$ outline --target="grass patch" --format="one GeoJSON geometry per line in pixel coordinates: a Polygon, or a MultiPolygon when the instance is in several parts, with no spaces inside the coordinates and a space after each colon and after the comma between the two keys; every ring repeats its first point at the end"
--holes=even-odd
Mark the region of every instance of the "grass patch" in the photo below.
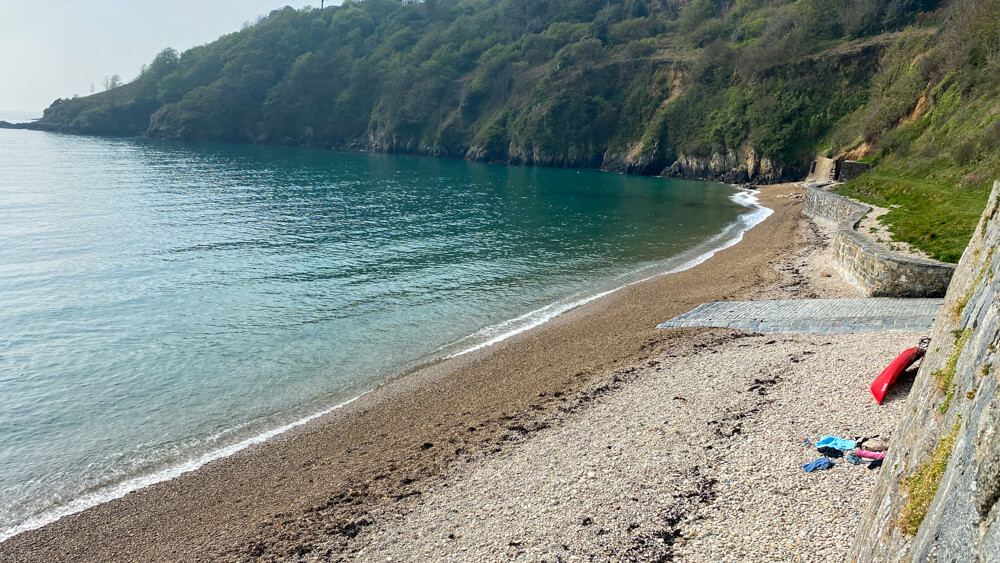
{"type": "Polygon", "coordinates": [[[937,409],[938,414],[944,415],[948,410],[953,399],[954,399],[955,391],[954,385],[947,390],[944,401],[937,409]]]}
{"type": "Polygon", "coordinates": [[[975,284],[969,291],[957,300],[953,308],[952,313],[955,320],[960,320],[963,312],[973,295],[978,284],[975,284]]]}
{"type": "Polygon", "coordinates": [[[946,393],[945,401],[937,409],[940,414],[946,413],[955,394],[955,389],[954,378],[956,373],[957,363],[972,334],[972,328],[961,331],[957,331],[954,333],[956,340],[953,349],[946,362],[945,366],[933,373],[938,389],[946,393]]]}
{"type": "Polygon", "coordinates": [[[989,195],[989,190],[978,187],[961,188],[946,163],[940,162],[908,170],[904,173],[885,166],[840,186],[836,193],[875,205],[891,209],[881,220],[892,231],[894,240],[906,242],[943,262],[957,263],[978,226],[989,195]]]}
{"type": "Polygon", "coordinates": [[[915,472],[902,480],[902,485],[907,494],[907,501],[904,506],[898,523],[902,532],[910,536],[915,535],[926,515],[932,501],[941,482],[956,441],[960,423],[957,423],[948,434],[940,442],[932,454],[930,460],[921,464],[915,472]]]}
{"type": "MultiPolygon", "coordinates": [[[[959,75],[964,75],[964,70],[937,81],[929,97],[930,108],[927,113],[915,121],[900,125],[893,121],[862,138],[876,140],[877,151],[868,158],[874,170],[840,187],[839,193],[876,205],[891,208],[882,221],[892,231],[894,240],[906,242],[941,261],[955,263],[960,259],[971,237],[979,225],[995,179],[1000,176],[1000,108],[997,104],[1000,92],[993,81],[979,89],[970,89],[959,75]]],[[[855,127],[873,123],[871,113],[899,94],[891,89],[882,94],[884,101],[869,103],[868,115],[855,114],[855,127]]],[[[908,58],[900,53],[903,59],[883,61],[883,68],[886,64],[909,65],[918,53],[912,52],[908,58]]],[[[906,79],[913,87],[926,85],[927,81],[908,75],[906,79]]],[[[971,71],[968,76],[987,76],[981,72],[971,71]]]]}

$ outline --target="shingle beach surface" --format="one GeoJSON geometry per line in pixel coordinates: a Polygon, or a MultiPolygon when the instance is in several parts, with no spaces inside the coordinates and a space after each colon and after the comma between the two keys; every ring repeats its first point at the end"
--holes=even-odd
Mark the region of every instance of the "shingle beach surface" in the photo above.
{"type": "MultiPolygon", "coordinates": [[[[868,386],[898,352],[915,345],[926,332],[896,330],[858,334],[754,334],[738,330],[665,328],[692,332],[682,347],[665,350],[642,365],[619,370],[627,384],[501,454],[437,484],[359,541],[354,560],[431,561],[624,561],[671,560],[711,563],[725,561],[802,561],[843,560],[879,471],[838,459],[832,470],[807,474],[801,466],[822,457],[811,444],[825,434],[850,438],[878,435],[891,441],[913,373],[902,376],[881,406],[872,399],[868,386]]],[[[761,292],[761,299],[833,297],[851,305],[840,311],[869,311],[885,316],[934,316],[937,300],[912,302],[858,300],[855,292],[832,274],[833,260],[824,242],[831,233],[816,225],[808,225],[814,249],[776,264],[786,281],[761,292]]],[[[839,302],[818,300],[790,302],[772,301],[736,305],[744,310],[800,321],[804,314],[837,311],[839,302]]]]}
{"type": "MultiPolygon", "coordinates": [[[[900,332],[853,335],[759,335],[728,329],[654,327],[705,302],[858,297],[836,274],[828,244],[830,234],[801,216],[801,190],[789,185],[764,187],[760,200],[774,210],[773,216],[745,234],[743,241],[694,268],[627,287],[489,349],[423,367],[375,389],[348,406],[290,432],[176,478],[137,491],[0,543],[0,561],[553,561],[807,561],[842,557],[876,473],[840,462],[833,470],[807,474],[800,467],[819,455],[798,443],[801,436],[886,434],[894,427],[902,402],[894,397],[878,408],[866,386],[901,349],[914,345],[921,334],[900,332]]],[[[892,392],[903,395],[908,383],[905,377],[892,392]]]]}
{"type": "Polygon", "coordinates": [[[635,381],[584,411],[568,416],[560,425],[541,431],[514,449],[437,486],[400,515],[373,530],[355,560],[432,561],[488,561],[651,560],[670,553],[683,562],[840,560],[844,557],[878,472],[840,460],[832,470],[806,474],[801,466],[821,457],[812,446],[800,444],[801,437],[890,435],[900,415],[909,381],[901,382],[883,405],[876,404],[867,390],[871,380],[896,351],[915,344],[920,335],[899,332],[852,335],[749,336],[731,331],[710,331],[676,357],[661,356],[631,376],[635,381]]]}

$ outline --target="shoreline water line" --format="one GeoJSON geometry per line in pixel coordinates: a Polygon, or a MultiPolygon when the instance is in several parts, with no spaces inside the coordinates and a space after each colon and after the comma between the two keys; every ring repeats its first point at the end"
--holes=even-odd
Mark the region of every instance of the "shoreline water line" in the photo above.
{"type": "MultiPolygon", "coordinates": [[[[731,225],[721,232],[696,247],[695,252],[706,245],[710,249],[697,253],[694,257],[684,261],[679,265],[638,279],[629,281],[610,289],[563,303],[558,301],[522,315],[484,328],[469,336],[458,341],[443,346],[438,350],[443,350],[465,340],[480,336],[484,336],[523,321],[529,321],[524,324],[500,333],[472,346],[447,355],[446,359],[456,358],[502,342],[516,335],[538,327],[562,315],[586,304],[624,289],[659,277],[684,271],[703,263],[720,251],[739,243],[745,233],[771,215],[772,210],[759,204],[759,200],[751,191],[740,188],[735,188],[741,190],[730,198],[735,202],[752,210],[742,215],[731,225]]],[[[664,265],[662,264],[648,266],[619,277],[627,278],[649,269],[655,269],[664,265]]],[[[674,263],[678,257],[672,257],[668,262],[674,263]]]]}
{"type": "MultiPolygon", "coordinates": [[[[519,334],[538,327],[574,309],[628,287],[659,277],[690,269],[706,261],[720,251],[738,244],[743,238],[745,233],[765,220],[774,211],[761,205],[754,193],[748,190],[742,190],[730,197],[733,201],[750,209],[719,234],[695,247],[696,251],[706,246],[710,248],[666,270],[621,284],[617,287],[564,303],[557,302],[507,321],[477,331],[469,337],[528,319],[532,319],[525,324],[503,332],[469,348],[437,359],[438,360],[454,358],[497,344],[519,334]]],[[[231,445],[205,453],[187,461],[147,475],[140,475],[80,497],[68,503],[37,515],[7,530],[0,532],[0,543],[22,533],[41,528],[62,518],[123,497],[129,493],[166,481],[197,470],[211,462],[231,456],[254,445],[259,444],[349,405],[369,394],[369,390],[341,403],[231,445]]],[[[628,278],[651,268],[661,268],[665,265],[661,263],[634,271],[621,277],[628,278]]]]}
{"type": "Polygon", "coordinates": [[[20,534],[43,527],[65,517],[122,497],[132,492],[163,482],[168,481],[187,473],[197,470],[214,461],[225,458],[275,437],[349,405],[359,400],[371,391],[365,391],[357,396],[321,411],[259,434],[232,445],[208,452],[198,457],[153,473],[131,478],[109,488],[81,496],[67,504],[29,519],[23,523],[0,533],[0,543],[20,534]]]}

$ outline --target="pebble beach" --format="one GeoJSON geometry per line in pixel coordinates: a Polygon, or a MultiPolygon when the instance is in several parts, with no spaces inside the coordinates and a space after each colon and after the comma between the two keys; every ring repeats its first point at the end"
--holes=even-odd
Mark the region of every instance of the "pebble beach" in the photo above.
{"type": "Polygon", "coordinates": [[[653,360],[628,376],[632,382],[622,390],[473,469],[435,484],[426,494],[360,538],[352,560],[433,561],[657,561],[806,561],[843,559],[878,473],[839,459],[832,470],[806,473],[801,466],[821,457],[812,446],[799,444],[800,437],[891,435],[904,403],[899,395],[878,406],[868,394],[867,372],[885,360],[885,351],[910,346],[914,334],[894,333],[836,336],[753,336],[723,331],[705,331],[688,346],[653,360]]]}
{"type": "Polygon", "coordinates": [[[922,334],[902,332],[847,335],[760,335],[724,329],[654,329],[657,324],[704,302],[726,300],[858,297],[834,272],[829,230],[801,216],[797,185],[765,186],[760,198],[775,214],[745,234],[744,241],[690,270],[649,280],[593,302],[495,347],[419,369],[304,427],[186,474],[0,543],[0,561],[219,561],[803,561],[844,558],[878,472],[839,460],[833,469],[807,474],[801,467],[821,456],[801,438],[814,441],[823,435],[891,437],[913,375],[903,377],[882,406],[873,402],[867,385],[902,350],[916,344],[922,334]]]}
{"type": "MultiPolygon", "coordinates": [[[[351,560],[425,561],[680,561],[703,562],[844,560],[878,472],[837,458],[834,469],[806,474],[802,466],[821,457],[812,444],[822,435],[891,437],[916,370],[904,375],[881,406],[874,402],[867,386],[897,352],[915,345],[923,333],[895,332],[841,335],[758,335],[721,329],[680,329],[689,333],[683,344],[653,355],[645,363],[615,372],[630,382],[619,391],[541,431],[512,450],[435,485],[433,492],[390,517],[359,542],[351,560]]],[[[846,298],[858,295],[833,273],[834,258],[827,244],[833,226],[804,224],[805,250],[776,265],[785,280],[762,291],[758,298],[846,298]]]]}

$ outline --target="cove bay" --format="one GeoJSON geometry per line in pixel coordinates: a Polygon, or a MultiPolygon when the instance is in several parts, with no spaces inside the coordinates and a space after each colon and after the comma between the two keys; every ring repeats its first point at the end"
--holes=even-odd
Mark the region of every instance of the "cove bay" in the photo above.
{"type": "Polygon", "coordinates": [[[706,182],[629,176],[591,171],[513,167],[404,156],[345,153],[321,150],[80,137],[25,131],[0,131],[0,414],[0,539],[192,467],[218,453],[348,400],[419,365],[494,342],[542,322],[590,298],[638,280],[683,266],[740,237],[749,209],[730,186],[706,182]]]}

